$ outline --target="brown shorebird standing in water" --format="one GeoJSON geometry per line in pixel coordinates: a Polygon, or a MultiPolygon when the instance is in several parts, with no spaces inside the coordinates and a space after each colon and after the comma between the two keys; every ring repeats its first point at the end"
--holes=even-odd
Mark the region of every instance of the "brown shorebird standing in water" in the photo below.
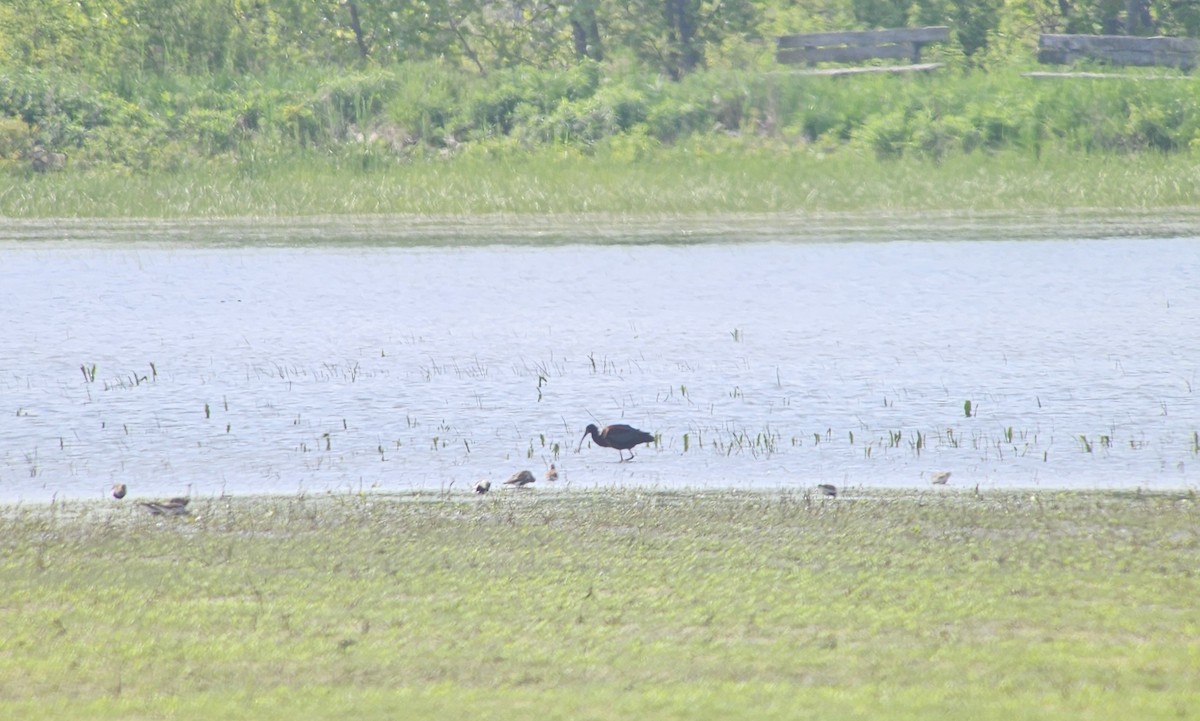
{"type": "Polygon", "coordinates": [[[170,499],[164,502],[140,502],[139,505],[144,506],[152,515],[185,515],[189,513],[187,506],[189,502],[188,498],[179,497],[170,499]]]}
{"type": "Polygon", "coordinates": [[[490,490],[491,484],[490,480],[481,480],[475,484],[473,489],[476,494],[487,494],[490,490]]]}
{"type": "Polygon", "coordinates": [[[556,468],[555,464],[551,463],[545,474],[545,480],[549,482],[553,482],[557,481],[559,477],[559,473],[556,468]]]}
{"type": "Polygon", "coordinates": [[[522,488],[536,480],[533,474],[529,470],[524,470],[512,475],[511,477],[504,481],[504,484],[522,488]]]}
{"type": "Polygon", "coordinates": [[[620,462],[631,460],[634,456],[632,449],[636,445],[653,442],[656,438],[651,434],[624,424],[609,425],[599,430],[594,424],[589,424],[586,428],[577,452],[581,449],[583,440],[590,434],[593,441],[599,446],[617,449],[621,457],[620,462]],[[628,449],[631,456],[627,460],[622,453],[628,449]]]}
{"type": "Polygon", "coordinates": [[[127,485],[122,483],[117,483],[112,486],[111,494],[114,498],[119,500],[125,498],[127,491],[127,485]]]}
{"type": "Polygon", "coordinates": [[[932,474],[931,479],[931,483],[937,485],[946,485],[950,478],[952,472],[946,471],[940,471],[932,474]]]}

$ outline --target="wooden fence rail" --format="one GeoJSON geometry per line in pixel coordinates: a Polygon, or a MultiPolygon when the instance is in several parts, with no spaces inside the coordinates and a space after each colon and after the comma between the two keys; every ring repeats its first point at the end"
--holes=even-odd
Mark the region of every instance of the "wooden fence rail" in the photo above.
{"type": "Polygon", "coordinates": [[[1200,52],[1200,42],[1192,39],[1172,37],[1143,37],[1100,35],[1076,35],[1042,34],[1039,39],[1038,61],[1042,63],[1053,64],[1070,64],[1080,60],[1092,60],[1127,66],[1166,66],[1189,70],[1196,66],[1197,56],[1200,52]]]}
{"type": "Polygon", "coordinates": [[[944,26],[918,28],[902,28],[868,31],[851,31],[825,32],[782,36],[777,39],[777,59],[780,63],[813,65],[820,62],[850,63],[873,59],[895,59],[908,60],[914,64],[887,68],[861,68],[828,71],[832,73],[855,72],[926,70],[941,66],[935,63],[919,65],[921,50],[927,44],[946,41],[949,37],[949,28],[944,26]]]}

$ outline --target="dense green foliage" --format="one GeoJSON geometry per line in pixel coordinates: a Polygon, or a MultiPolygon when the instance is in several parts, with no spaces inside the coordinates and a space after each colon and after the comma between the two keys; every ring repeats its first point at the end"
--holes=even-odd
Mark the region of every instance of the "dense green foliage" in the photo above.
{"type": "MultiPolygon", "coordinates": [[[[0,167],[16,173],[66,167],[158,172],[214,163],[254,169],[270,158],[326,157],[369,166],[476,152],[491,153],[560,145],[588,153],[616,146],[632,158],[701,134],[822,155],[855,147],[885,159],[906,156],[941,160],[949,154],[1012,149],[1037,155],[1046,149],[1088,152],[1194,151],[1200,143],[1200,88],[1189,80],[1149,80],[1133,71],[1129,80],[1046,82],[1023,77],[1038,30],[1097,30],[1126,21],[1139,2],[1050,3],[1043,0],[916,0],[834,0],[797,4],[687,0],[581,0],[565,5],[500,5],[482,0],[433,0],[424,3],[286,2],[111,0],[93,3],[0,0],[0,153],[0,167]],[[797,74],[775,65],[771,38],[782,31],[950,23],[954,40],[925,52],[948,68],[922,77],[816,77],[797,74]]],[[[1200,21],[1185,5],[1155,1],[1148,4],[1154,31],[1196,34],[1200,21]]]]}
{"type": "Polygon", "coordinates": [[[854,492],[828,500],[795,489],[773,493],[620,491],[551,493],[535,490],[402,498],[377,495],[298,499],[195,499],[191,517],[161,519],[113,502],[6,508],[0,521],[0,716],[16,719],[179,719],[468,718],[627,719],[632,718],[1013,719],[1191,718],[1200,703],[1200,628],[1196,619],[1198,516],[1195,494],[854,492]]]}
{"type": "Polygon", "coordinates": [[[344,158],[366,166],[458,154],[473,148],[486,152],[522,150],[550,144],[594,152],[598,146],[622,148],[631,158],[700,133],[782,144],[795,152],[831,153],[846,147],[866,149],[882,159],[910,155],[938,160],[949,154],[1012,148],[1038,153],[1047,148],[1081,151],[1188,151],[1200,147],[1200,88],[1188,81],[1112,80],[1034,81],[1009,71],[979,70],[909,78],[874,76],[831,78],[717,68],[668,83],[649,73],[629,71],[615,77],[588,60],[566,71],[504,70],[483,78],[439,64],[415,63],[337,75],[299,74],[275,80],[179,77],[148,79],[123,93],[99,88],[77,77],[29,71],[0,75],[0,153],[15,168],[27,167],[21,160],[37,144],[67,153],[72,167],[116,166],[141,171],[173,170],[206,159],[252,167],[269,158],[305,153],[344,158]]]}
{"type": "Polygon", "coordinates": [[[994,39],[1022,36],[1027,42],[1040,32],[1200,35],[1200,11],[1195,4],[1163,0],[720,0],[568,0],[561,2],[506,0],[274,0],[260,3],[243,0],[4,0],[0,4],[0,66],[50,68],[101,75],[120,74],[128,83],[148,74],[163,76],[222,73],[238,76],[310,66],[348,67],[368,60],[381,66],[440,58],[484,73],[503,67],[563,68],[582,58],[636,60],[674,77],[718,60],[728,42],[768,39],[781,33],[943,24],[953,27],[957,45],[969,56],[987,50],[994,39]]]}

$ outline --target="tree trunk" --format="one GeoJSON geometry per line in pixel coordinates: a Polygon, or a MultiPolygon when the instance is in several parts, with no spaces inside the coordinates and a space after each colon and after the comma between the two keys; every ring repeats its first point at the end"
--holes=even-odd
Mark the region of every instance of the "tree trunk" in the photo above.
{"type": "Polygon", "coordinates": [[[345,2],[349,12],[351,29],[355,37],[356,44],[362,58],[367,58],[369,53],[360,23],[359,16],[356,3],[351,0],[345,2]]]}
{"type": "Polygon", "coordinates": [[[690,0],[664,0],[664,8],[666,23],[668,30],[668,41],[672,46],[669,51],[669,64],[668,71],[672,78],[676,81],[699,65],[700,53],[696,47],[695,35],[697,20],[696,11],[690,0]]]}
{"type": "Polygon", "coordinates": [[[1150,14],[1150,0],[1126,0],[1126,32],[1131,35],[1149,35],[1154,33],[1153,21],[1150,14]]]}
{"type": "Polygon", "coordinates": [[[452,16],[447,16],[448,23],[452,31],[458,39],[463,48],[465,54],[477,67],[481,76],[487,76],[487,71],[472,48],[466,35],[452,16]]]}
{"type": "Polygon", "coordinates": [[[1125,26],[1120,17],[1122,8],[1122,3],[1118,0],[1115,1],[1110,0],[1099,3],[1101,33],[1108,35],[1117,35],[1122,34],[1125,26]]]}
{"type": "Polygon", "coordinates": [[[571,25],[576,59],[585,59],[588,55],[588,51],[587,34],[582,24],[577,19],[571,19],[571,25]]]}
{"type": "Polygon", "coordinates": [[[594,5],[590,2],[574,3],[571,10],[571,23],[576,59],[588,58],[598,61],[603,60],[603,55],[594,5]]]}
{"type": "Polygon", "coordinates": [[[587,35],[588,41],[589,57],[596,61],[601,61],[604,57],[596,14],[594,5],[589,3],[584,9],[584,17],[583,24],[587,35]]]}

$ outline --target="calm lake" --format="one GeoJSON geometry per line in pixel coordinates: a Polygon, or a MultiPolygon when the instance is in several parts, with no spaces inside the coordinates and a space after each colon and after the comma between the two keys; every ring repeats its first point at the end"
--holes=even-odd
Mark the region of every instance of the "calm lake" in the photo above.
{"type": "Polygon", "coordinates": [[[104,226],[79,223],[0,235],[0,502],[103,497],[114,482],[126,482],[134,499],[191,495],[433,490],[467,491],[478,478],[499,481],[524,468],[539,476],[534,489],[604,486],[684,488],[928,487],[932,472],[952,471],[950,488],[1194,488],[1200,477],[1196,432],[1200,429],[1200,237],[1027,240],[910,237],[882,242],[822,241],[728,231],[724,242],[620,236],[586,242],[456,242],[449,232],[423,245],[419,232],[395,243],[361,234],[325,243],[306,226],[155,226],[115,233],[104,226]],[[635,461],[619,464],[617,451],[579,443],[585,425],[622,422],[659,434],[659,444],[639,447],[635,461]],[[539,480],[550,462],[562,472],[556,485],[539,480]]]}

